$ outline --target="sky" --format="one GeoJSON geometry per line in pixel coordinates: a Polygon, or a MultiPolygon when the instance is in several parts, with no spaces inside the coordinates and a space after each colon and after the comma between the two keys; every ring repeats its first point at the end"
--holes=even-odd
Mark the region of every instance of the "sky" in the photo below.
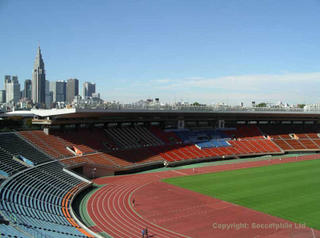
{"type": "Polygon", "coordinates": [[[31,77],[37,47],[40,43],[45,64],[47,79],[51,81],[78,78],[81,84],[86,81],[95,82],[102,98],[109,101],[134,102],[143,99],[159,97],[161,102],[189,101],[209,104],[222,102],[235,105],[241,102],[248,104],[252,101],[274,103],[281,101],[292,104],[301,103],[320,103],[320,0],[147,0],[56,0],[52,1],[34,0],[0,0],[0,88],[3,88],[4,75],[18,75],[20,83],[31,77]]]}

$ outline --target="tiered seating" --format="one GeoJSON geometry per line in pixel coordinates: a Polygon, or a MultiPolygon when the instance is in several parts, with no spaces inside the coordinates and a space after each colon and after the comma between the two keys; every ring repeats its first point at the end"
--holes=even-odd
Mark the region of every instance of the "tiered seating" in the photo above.
{"type": "Polygon", "coordinates": [[[143,139],[148,143],[144,145],[160,146],[164,144],[160,139],[152,134],[147,128],[143,127],[138,127],[134,128],[130,128],[130,129],[133,133],[134,134],[139,137],[143,138],[143,139]]]}
{"type": "Polygon", "coordinates": [[[314,150],[318,150],[320,149],[318,145],[314,142],[313,141],[312,139],[300,139],[299,142],[307,149],[314,150]]]}
{"type": "MultiPolygon", "coordinates": [[[[150,131],[155,135],[159,136],[163,142],[167,144],[166,146],[149,147],[148,149],[152,151],[154,155],[156,154],[160,155],[162,159],[171,162],[196,159],[197,158],[216,158],[226,156],[250,155],[254,154],[273,153],[281,153],[280,147],[278,147],[269,140],[265,139],[262,135],[259,129],[253,126],[251,127],[241,127],[240,132],[236,130],[208,130],[179,130],[166,132],[154,127],[150,128],[150,131]],[[212,143],[211,148],[205,149],[198,149],[193,143],[199,141],[206,141],[197,143],[201,144],[212,143]],[[233,136],[237,135],[241,136],[241,140],[230,141],[224,131],[231,131],[233,136]],[[182,145],[181,142],[186,143],[191,143],[191,145],[182,145]],[[252,128],[253,128],[253,132],[246,132],[252,128]],[[169,140],[168,138],[169,134],[173,139],[169,140]],[[207,142],[208,138],[212,141],[207,142]],[[179,141],[180,139],[180,143],[176,143],[179,141]]],[[[149,161],[144,159],[148,157],[143,152],[133,148],[129,150],[114,151],[113,153],[107,152],[115,157],[134,163],[139,163],[149,161]]],[[[159,156],[155,160],[160,160],[159,156]]]]}
{"type": "Polygon", "coordinates": [[[78,156],[62,160],[60,161],[63,163],[67,165],[71,165],[85,163],[102,165],[110,167],[118,167],[120,166],[111,160],[112,159],[107,158],[105,154],[101,153],[93,153],[95,154],[90,154],[82,156],[78,156]]]}
{"type": "Polygon", "coordinates": [[[186,129],[182,130],[176,130],[174,131],[175,133],[185,144],[192,143],[206,142],[212,139],[216,139],[227,138],[227,136],[222,132],[218,130],[211,129],[207,130],[191,130],[186,129]]]}
{"type": "Polygon", "coordinates": [[[245,126],[239,126],[233,130],[225,130],[224,133],[228,135],[232,138],[251,139],[249,140],[256,139],[263,139],[263,136],[260,131],[258,127],[254,125],[247,125],[245,126]]]}
{"type": "Polygon", "coordinates": [[[12,156],[0,148],[0,174],[1,174],[6,177],[10,176],[22,170],[27,168],[26,166],[19,162],[13,159],[12,156]],[[2,170],[5,173],[1,173],[2,170]]]}
{"type": "Polygon", "coordinates": [[[57,136],[59,140],[61,140],[63,143],[67,141],[66,146],[67,146],[71,148],[74,146],[78,149],[84,153],[92,153],[99,149],[101,149],[103,146],[102,142],[99,139],[101,134],[95,133],[99,130],[95,131],[91,131],[87,129],[81,129],[78,131],[74,131],[76,130],[69,131],[67,130],[62,132],[60,131],[54,131],[53,135],[57,136]]]}
{"type": "Polygon", "coordinates": [[[0,148],[10,154],[16,156],[21,155],[31,161],[35,164],[38,164],[51,161],[51,159],[43,153],[38,150],[33,146],[25,141],[14,133],[0,133],[0,148]]]}
{"type": "Polygon", "coordinates": [[[20,134],[31,142],[35,145],[36,145],[48,154],[58,159],[72,155],[72,153],[66,149],[67,145],[71,146],[70,143],[64,143],[64,141],[59,139],[58,137],[51,135],[47,135],[42,131],[23,131],[18,133],[20,133],[20,134]]]}
{"type": "Polygon", "coordinates": [[[238,140],[229,141],[229,143],[233,145],[240,154],[237,155],[241,155],[259,154],[268,153],[277,153],[281,152],[281,149],[269,140],[265,138],[260,130],[257,126],[253,125],[247,125],[243,126],[239,126],[234,130],[227,130],[223,132],[232,138],[233,138],[238,140]]]}
{"type": "Polygon", "coordinates": [[[290,125],[283,125],[280,127],[265,126],[263,129],[272,139],[274,143],[275,143],[285,151],[293,151],[316,150],[320,150],[319,144],[316,141],[320,139],[316,133],[310,131],[316,131],[319,129],[312,127],[306,127],[290,125]]]}
{"type": "Polygon", "coordinates": [[[34,237],[38,237],[47,235],[51,237],[84,237],[88,236],[73,220],[69,212],[70,202],[75,191],[81,187],[88,184],[62,171],[62,166],[55,162],[53,162],[26,170],[22,173],[16,175],[14,179],[10,179],[2,185],[0,193],[0,201],[2,213],[13,222],[22,230],[34,237]]]}
{"type": "Polygon", "coordinates": [[[170,162],[180,161],[184,160],[200,158],[211,157],[210,155],[202,150],[201,150],[194,145],[171,145],[162,147],[154,148],[153,149],[154,151],[162,156],[162,158],[170,162]]]}
{"type": "Polygon", "coordinates": [[[149,130],[157,137],[162,140],[165,144],[178,144],[182,143],[182,141],[176,134],[172,132],[168,132],[164,131],[157,127],[151,127],[149,130]]]}
{"type": "MultiPolygon", "coordinates": [[[[236,128],[232,129],[216,130],[192,130],[194,131],[186,130],[179,130],[174,132],[182,139],[184,143],[196,143],[198,148],[207,154],[197,154],[196,158],[216,157],[231,156],[238,156],[258,154],[269,153],[281,153],[281,149],[269,140],[264,138],[262,134],[259,129],[255,126],[243,126],[236,128]],[[235,140],[230,140],[231,137],[235,140]]],[[[190,159],[193,157],[185,157],[180,155],[178,159],[190,159]]],[[[174,155],[170,156],[173,157],[177,160],[174,155]]],[[[175,154],[180,154],[176,152],[175,154]]]]}
{"type": "Polygon", "coordinates": [[[305,135],[307,138],[314,139],[318,139],[319,141],[320,138],[318,133],[305,133],[305,135]]]}
{"type": "Polygon", "coordinates": [[[295,150],[304,150],[307,148],[303,146],[304,145],[300,143],[299,140],[291,139],[287,139],[286,142],[295,150]]]}
{"type": "Polygon", "coordinates": [[[294,148],[286,141],[288,140],[284,140],[280,137],[281,138],[274,138],[273,141],[275,143],[284,150],[286,151],[290,150],[294,150],[294,148]]]}
{"type": "Polygon", "coordinates": [[[132,128],[128,127],[123,127],[125,128],[111,128],[105,129],[105,131],[112,140],[117,144],[119,148],[124,149],[138,148],[142,147],[155,146],[159,146],[164,144],[162,141],[145,128],[141,127],[132,128]]]}
{"type": "Polygon", "coordinates": [[[223,139],[213,139],[207,142],[203,142],[197,143],[197,146],[202,149],[203,148],[221,147],[226,147],[231,145],[225,140],[223,139]]]}
{"type": "Polygon", "coordinates": [[[261,130],[255,125],[242,125],[235,128],[218,129],[178,130],[165,131],[157,127],[152,127],[148,129],[144,127],[102,128],[83,129],[63,131],[53,131],[53,135],[48,136],[40,131],[36,131],[34,135],[30,136],[33,132],[23,133],[31,141],[48,153],[54,156],[54,152],[64,156],[64,158],[60,158],[65,164],[72,165],[85,163],[94,164],[100,164],[105,166],[112,167],[117,170],[147,163],[162,162],[165,160],[172,162],[188,160],[192,160],[200,158],[222,158],[227,156],[234,157],[279,153],[284,153],[284,151],[309,150],[320,150],[320,138],[316,132],[315,128],[305,130],[299,129],[295,130],[293,126],[284,129],[284,131],[276,132],[275,126],[270,126],[270,130],[261,130]],[[65,145],[71,147],[75,146],[79,149],[84,152],[84,156],[73,156],[65,149],[65,145]]]}
{"type": "Polygon", "coordinates": [[[305,133],[296,133],[295,135],[298,139],[299,143],[303,145],[304,148],[311,150],[319,150],[320,148],[314,140],[316,140],[320,139],[316,133],[309,133],[311,134],[305,133]]]}
{"type": "Polygon", "coordinates": [[[111,151],[106,153],[106,157],[110,158],[111,160],[115,161],[115,158],[121,159],[126,161],[127,162],[126,166],[128,166],[132,165],[136,163],[145,163],[157,161],[162,161],[163,159],[156,153],[154,151],[151,146],[148,148],[140,148],[128,150],[111,151]]]}

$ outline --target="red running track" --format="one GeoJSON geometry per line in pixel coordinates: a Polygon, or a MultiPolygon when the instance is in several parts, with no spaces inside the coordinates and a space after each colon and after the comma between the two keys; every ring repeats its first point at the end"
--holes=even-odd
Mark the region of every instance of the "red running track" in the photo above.
{"type": "MultiPolygon", "coordinates": [[[[275,217],[256,211],[181,188],[179,188],[159,181],[164,178],[187,175],[245,168],[297,161],[296,157],[290,158],[236,163],[191,169],[177,170],[145,174],[131,175],[101,178],[94,181],[98,184],[107,184],[92,195],[88,202],[87,210],[96,226],[91,228],[96,232],[105,232],[115,238],[120,237],[141,237],[141,230],[147,226],[151,237],[175,238],[182,237],[260,237],[320,237],[320,231],[297,225],[289,221],[275,217]],[[248,224],[248,227],[223,229],[216,227],[220,224],[248,224]],[[279,224],[284,226],[278,229],[270,228],[254,228],[252,224],[279,224]],[[136,202],[134,207],[131,202],[134,197],[136,202]]],[[[320,155],[298,156],[298,160],[319,159],[320,155]]]]}

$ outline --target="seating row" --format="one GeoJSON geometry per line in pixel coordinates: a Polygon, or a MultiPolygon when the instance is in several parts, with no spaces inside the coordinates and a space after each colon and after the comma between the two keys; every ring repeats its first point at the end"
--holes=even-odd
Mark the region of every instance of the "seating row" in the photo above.
{"type": "Polygon", "coordinates": [[[21,229],[32,236],[37,237],[45,236],[52,237],[87,237],[87,235],[81,232],[81,228],[74,222],[73,223],[69,212],[72,195],[78,189],[87,185],[80,180],[66,173],[62,170],[63,166],[56,162],[52,162],[27,169],[5,181],[1,186],[0,195],[1,212],[13,223],[21,229]]]}
{"type": "Polygon", "coordinates": [[[0,133],[0,148],[1,150],[6,152],[11,155],[20,156],[20,155],[26,158],[34,163],[35,165],[47,162],[52,161],[48,156],[37,149],[34,146],[27,142],[15,133],[0,133]]]}

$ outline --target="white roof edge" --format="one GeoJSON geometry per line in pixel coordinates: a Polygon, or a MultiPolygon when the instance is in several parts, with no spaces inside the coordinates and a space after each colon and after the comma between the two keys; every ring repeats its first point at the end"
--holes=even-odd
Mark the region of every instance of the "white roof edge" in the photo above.
{"type": "Polygon", "coordinates": [[[31,111],[29,111],[35,115],[43,117],[49,116],[53,116],[66,114],[75,113],[76,111],[76,109],[75,108],[72,108],[68,109],[31,109],[31,111]]]}

